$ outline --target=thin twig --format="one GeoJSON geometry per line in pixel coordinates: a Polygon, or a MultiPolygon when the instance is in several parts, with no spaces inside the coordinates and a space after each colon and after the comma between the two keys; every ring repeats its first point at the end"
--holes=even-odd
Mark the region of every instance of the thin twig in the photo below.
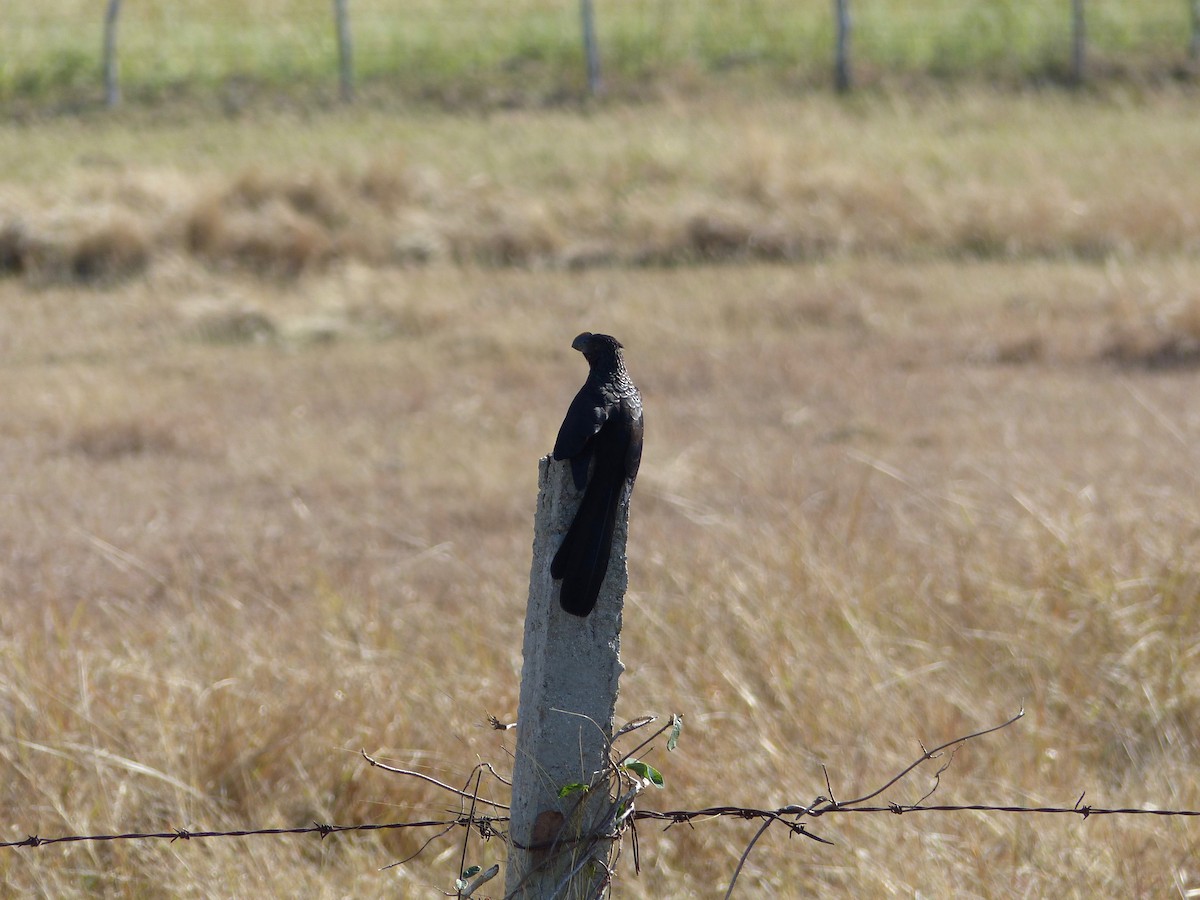
{"type": "MultiPolygon", "coordinates": [[[[472,797],[471,807],[468,816],[468,820],[473,821],[475,816],[475,812],[479,789],[482,776],[482,772],[477,766],[475,772],[475,788],[472,797]]],[[[470,833],[470,829],[465,829],[464,834],[460,858],[459,873],[459,879],[466,868],[466,858],[470,833]]],[[[461,899],[462,893],[461,888],[457,893],[461,899]]]]}
{"type": "Polygon", "coordinates": [[[620,728],[614,734],[611,742],[614,743],[627,733],[637,730],[651,723],[657,719],[657,716],[647,715],[635,719],[628,722],[620,728]]]}
{"type": "Polygon", "coordinates": [[[861,804],[878,796],[905,777],[921,764],[933,758],[939,752],[949,747],[990,734],[1008,727],[1023,717],[1025,713],[1022,707],[1017,714],[1001,724],[950,740],[930,750],[925,750],[920,757],[881,787],[867,794],[852,800],[836,803],[831,800],[828,809],[814,809],[810,814],[816,816],[832,810],[861,804]]]}
{"type": "MultiPolygon", "coordinates": [[[[461,790],[422,773],[391,766],[378,761],[361,749],[360,753],[369,764],[391,773],[403,775],[423,780],[466,799],[470,799],[471,795],[461,790]]],[[[498,809],[509,810],[509,806],[501,803],[482,798],[478,801],[498,809]]],[[[488,762],[479,765],[485,767],[494,775],[505,784],[511,784],[498,775],[488,762]]]]}
{"type": "Polygon", "coordinates": [[[742,869],[749,856],[750,853],[759,839],[767,830],[772,823],[773,819],[767,818],[756,832],[743,852],[740,858],[725,895],[725,900],[731,898],[734,887],[742,869]]]}
{"type": "Polygon", "coordinates": [[[927,792],[922,797],[918,799],[915,805],[921,805],[939,789],[940,785],[940,775],[947,771],[957,754],[958,746],[951,751],[949,759],[933,774],[933,784],[927,792]]]}
{"type": "Polygon", "coordinates": [[[409,856],[403,859],[381,867],[381,871],[406,864],[421,855],[430,844],[449,833],[459,822],[449,823],[446,828],[429,838],[413,853],[409,856]]]}
{"type": "Polygon", "coordinates": [[[644,748],[650,744],[673,726],[673,718],[665,723],[645,740],[623,755],[619,760],[618,765],[622,764],[627,760],[632,758],[644,748]]]}

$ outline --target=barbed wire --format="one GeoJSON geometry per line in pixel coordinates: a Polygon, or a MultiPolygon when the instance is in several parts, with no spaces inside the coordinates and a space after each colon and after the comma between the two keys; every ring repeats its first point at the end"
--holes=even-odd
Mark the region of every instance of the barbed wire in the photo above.
{"type": "MultiPolygon", "coordinates": [[[[332,834],[414,828],[478,827],[482,832],[491,828],[491,823],[508,819],[483,816],[458,816],[452,819],[405,822],[341,825],[315,822],[311,825],[291,828],[252,828],[232,830],[211,830],[199,831],[181,828],[160,832],[135,832],[116,834],[70,835],[44,838],[34,834],[20,841],[0,842],[0,849],[43,846],[66,843],[138,840],[168,840],[169,842],[217,838],[316,834],[322,839],[332,834]]],[[[484,836],[490,837],[497,833],[493,830],[484,836]]]]}
{"type": "MultiPolygon", "coordinates": [[[[573,837],[555,836],[547,849],[563,852],[586,841],[611,840],[619,850],[625,829],[631,831],[635,872],[640,872],[637,823],[664,822],[664,831],[678,825],[725,819],[757,820],[761,822],[741,855],[725,896],[730,898],[742,870],[759,839],[776,823],[791,833],[826,845],[833,842],[809,830],[813,821],[830,814],[992,813],[997,814],[1077,816],[1084,820],[1094,816],[1200,817],[1199,809],[1085,805],[1086,791],[1070,806],[994,804],[930,804],[925,802],[939,789],[941,775],[951,767],[958,749],[969,742],[1009,727],[1024,716],[1024,709],[1002,723],[954,738],[928,750],[922,743],[920,756],[880,786],[849,801],[836,800],[828,772],[824,770],[827,795],[818,796],[806,805],[789,805],[772,809],[730,805],[668,811],[636,809],[635,801],[648,781],[625,770],[633,755],[673,728],[668,750],[672,748],[683,719],[677,715],[628,754],[611,754],[609,778],[631,785],[628,791],[616,791],[612,814],[598,832],[573,837]],[[877,802],[877,798],[925,762],[945,757],[932,778],[932,787],[915,803],[877,802]]],[[[467,896],[480,884],[496,876],[498,865],[479,876],[465,895],[462,891],[466,876],[466,843],[473,830],[485,841],[493,837],[507,837],[508,816],[475,814],[479,803],[507,811],[506,805],[480,796],[481,779],[485,771],[503,783],[509,784],[489,763],[477,763],[462,790],[417,772],[388,766],[363,753],[363,758],[371,765],[396,774],[421,779],[457,796],[462,806],[458,815],[448,818],[389,823],[335,824],[321,823],[289,828],[250,828],[200,831],[180,828],[163,831],[42,837],[34,833],[19,841],[0,842],[0,849],[41,847],[82,842],[200,840],[205,839],[315,835],[322,839],[334,834],[406,829],[437,829],[415,853],[384,868],[401,865],[422,854],[430,844],[457,829],[464,830],[459,896],[467,896]],[[463,801],[470,799],[469,812],[463,801]]],[[[655,720],[645,716],[626,725],[614,736],[614,740],[655,720]]],[[[615,857],[606,865],[611,879],[615,857]]]]}
{"type": "MultiPolygon", "coordinates": [[[[668,826],[724,818],[750,820],[776,820],[789,829],[796,824],[794,817],[818,817],[831,814],[895,814],[940,812],[947,813],[970,812],[1016,814],[1074,815],[1084,819],[1094,816],[1200,817],[1200,810],[1147,807],[1101,807],[1089,805],[1061,806],[1034,806],[979,804],[904,805],[895,803],[878,806],[834,806],[818,811],[792,806],[771,809],[733,806],[716,806],[692,810],[635,810],[631,817],[636,821],[664,821],[668,826]]],[[[0,842],[0,849],[39,847],[65,843],[152,840],[176,841],[260,836],[315,835],[322,839],[332,834],[420,828],[477,828],[486,839],[503,833],[496,825],[508,824],[508,817],[462,815],[450,819],[346,825],[317,823],[307,826],[287,828],[257,828],[199,831],[182,828],[159,832],[136,832],[113,834],[67,835],[48,837],[31,835],[19,841],[0,842]]]]}
{"type": "Polygon", "coordinates": [[[1085,819],[1091,816],[1116,815],[1136,815],[1200,817],[1200,810],[1128,807],[1097,807],[1089,805],[1068,807],[971,804],[908,805],[900,804],[890,804],[881,806],[831,807],[818,812],[789,807],[773,810],[722,806],[699,810],[662,811],[640,810],[633,813],[636,820],[666,820],[672,824],[682,824],[705,818],[728,817],[751,819],[778,819],[786,825],[785,816],[806,815],[814,818],[834,813],[851,814],[870,814],[889,813],[897,815],[920,812],[984,812],[1018,814],[1073,814],[1085,819]]]}

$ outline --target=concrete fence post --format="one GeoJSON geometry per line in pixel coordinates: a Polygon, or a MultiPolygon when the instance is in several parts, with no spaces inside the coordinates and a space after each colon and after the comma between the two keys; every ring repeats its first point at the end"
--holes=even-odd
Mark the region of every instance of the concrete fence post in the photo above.
{"type": "Polygon", "coordinates": [[[589,96],[598,97],[602,91],[601,68],[598,41],[596,31],[594,9],[592,0],[581,0],[581,12],[583,44],[585,59],[588,90],[589,96]]]}
{"type": "Polygon", "coordinates": [[[334,0],[334,17],[338,51],[339,73],[339,95],[342,102],[351,103],[354,99],[353,51],[348,9],[348,0],[334,0]]]}
{"type": "Polygon", "coordinates": [[[121,96],[119,82],[117,48],[117,29],[122,0],[109,0],[104,17],[104,32],[102,56],[103,77],[105,93],[105,102],[107,107],[114,108],[120,104],[121,96]]]}
{"type": "Polygon", "coordinates": [[[1200,60],[1200,0],[1189,0],[1190,17],[1191,25],[1191,34],[1189,44],[1189,57],[1193,60],[1200,60]]]}
{"type": "Polygon", "coordinates": [[[1086,77],[1086,49],[1087,45],[1085,0],[1071,0],[1071,69],[1070,73],[1071,81],[1076,85],[1082,85],[1086,77]]]}
{"type": "Polygon", "coordinates": [[[619,677],[623,669],[619,654],[624,592],[627,586],[626,548],[629,492],[626,487],[618,515],[609,567],[595,608],[585,619],[570,615],[560,608],[557,585],[550,576],[550,562],[576,511],[582,495],[574,486],[569,462],[555,462],[548,456],[541,459],[529,595],[525,627],[512,792],[506,896],[525,898],[606,896],[610,875],[609,866],[615,846],[609,834],[612,805],[609,752],[619,677]],[[580,784],[592,785],[591,791],[574,791],[559,797],[561,787],[580,784]]]}
{"type": "Polygon", "coordinates": [[[851,90],[852,82],[850,51],[850,43],[852,22],[849,4],[850,0],[835,0],[834,5],[835,27],[835,49],[834,80],[835,88],[840,94],[851,90]]]}

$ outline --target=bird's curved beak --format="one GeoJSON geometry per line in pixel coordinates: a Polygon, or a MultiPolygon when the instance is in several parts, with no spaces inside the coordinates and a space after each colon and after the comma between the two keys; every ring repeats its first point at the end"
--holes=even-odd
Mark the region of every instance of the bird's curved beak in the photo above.
{"type": "Polygon", "coordinates": [[[588,332],[585,332],[578,335],[572,342],[572,348],[582,353],[584,352],[588,342],[592,335],[588,332]]]}

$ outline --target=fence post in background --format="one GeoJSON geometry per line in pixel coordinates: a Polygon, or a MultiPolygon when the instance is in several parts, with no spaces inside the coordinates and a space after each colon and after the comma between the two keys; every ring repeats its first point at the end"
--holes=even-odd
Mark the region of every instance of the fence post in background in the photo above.
{"type": "Polygon", "coordinates": [[[1189,57],[1193,60],[1200,60],[1200,0],[1190,0],[1191,22],[1191,35],[1189,47],[1189,57]]]}
{"type": "Polygon", "coordinates": [[[122,0],[108,0],[104,21],[103,58],[103,75],[106,107],[114,108],[120,104],[121,96],[118,75],[117,42],[117,26],[122,0]]]}
{"type": "Polygon", "coordinates": [[[353,58],[352,39],[347,8],[348,0],[334,0],[334,11],[339,61],[339,88],[341,100],[346,103],[352,102],[354,98],[353,69],[353,58]]]}
{"type": "Polygon", "coordinates": [[[1086,41],[1085,0],[1071,0],[1072,26],[1071,81],[1076,85],[1080,85],[1084,82],[1086,61],[1086,41]]]}
{"type": "Polygon", "coordinates": [[[593,97],[599,96],[602,90],[600,59],[595,24],[594,10],[592,0],[581,0],[582,35],[585,55],[588,90],[589,95],[593,97]]]}
{"type": "Polygon", "coordinates": [[[852,84],[850,56],[850,34],[852,26],[849,4],[849,0],[834,0],[835,20],[836,24],[834,81],[836,90],[840,93],[844,93],[850,90],[852,84]]]}
{"type": "Polygon", "coordinates": [[[614,847],[609,753],[619,678],[623,668],[619,655],[624,593],[627,585],[626,548],[628,517],[628,490],[620,504],[609,567],[595,609],[583,619],[561,610],[557,586],[550,576],[550,562],[579,505],[581,494],[574,485],[569,462],[553,462],[549,456],[541,458],[529,596],[525,624],[512,791],[505,895],[529,900],[554,896],[605,897],[614,847]],[[564,785],[592,785],[591,790],[558,795],[564,785]]]}

